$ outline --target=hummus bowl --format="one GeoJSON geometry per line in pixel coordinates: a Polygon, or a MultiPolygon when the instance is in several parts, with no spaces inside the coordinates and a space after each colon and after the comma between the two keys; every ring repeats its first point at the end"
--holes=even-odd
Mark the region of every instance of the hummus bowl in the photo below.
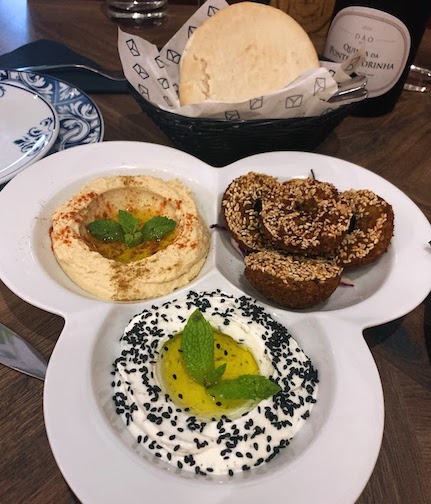
{"type": "Polygon", "coordinates": [[[377,368],[362,335],[363,329],[393,320],[407,313],[421,303],[430,290],[430,279],[422,273],[428,269],[431,258],[426,240],[430,236],[431,226],[417,207],[402,192],[380,177],[360,167],[331,157],[299,152],[281,152],[256,155],[220,169],[214,168],[183,152],[152,144],[128,142],[107,142],[64,151],[39,161],[13,179],[0,194],[1,215],[16,214],[13,222],[1,220],[0,229],[4,244],[0,261],[0,275],[5,284],[25,301],[64,318],[66,322],[49,362],[44,393],[44,409],[47,434],[55,458],[67,482],[81,502],[107,504],[125,500],[139,502],[144,491],[147,499],[161,501],[222,503],[234,501],[260,503],[270,495],[288,492],[289,502],[352,503],[359,497],[374,468],[382,440],[384,416],[383,395],[377,368]],[[376,192],[392,204],[395,215],[395,234],[388,252],[373,265],[350,275],[354,287],[339,287],[326,303],[302,312],[286,310],[268,302],[248,284],[243,275],[243,262],[222,230],[210,229],[210,248],[205,264],[191,283],[163,296],[145,301],[125,302],[103,301],[83,290],[69,279],[57,263],[51,248],[50,231],[52,213],[86,184],[99,177],[118,175],[150,175],[166,180],[177,178],[191,190],[207,227],[221,221],[220,206],[222,194],[231,180],[250,171],[267,173],[283,179],[308,176],[311,168],[319,179],[334,183],[340,189],[367,188],[376,192]],[[287,329],[313,363],[319,374],[318,396],[310,416],[288,446],[280,452],[275,460],[229,479],[222,476],[204,476],[180,471],[151,455],[135,440],[114,408],[112,383],[112,364],[120,352],[119,340],[130,320],[143,310],[187,296],[191,291],[202,292],[217,289],[229,296],[248,296],[287,329]]]}

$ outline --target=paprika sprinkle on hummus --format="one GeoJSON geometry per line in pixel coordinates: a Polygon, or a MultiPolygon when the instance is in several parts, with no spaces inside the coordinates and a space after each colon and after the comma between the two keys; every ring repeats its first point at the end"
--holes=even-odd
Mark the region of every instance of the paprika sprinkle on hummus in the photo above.
{"type": "Polygon", "coordinates": [[[139,176],[115,176],[96,179],[84,187],[73,197],[55,211],[52,218],[51,241],[56,259],[66,274],[81,288],[102,299],[127,301],[147,299],[167,294],[179,287],[186,285],[199,273],[207,257],[209,246],[209,231],[198,210],[190,190],[177,179],[165,180],[143,175],[139,176]]]}

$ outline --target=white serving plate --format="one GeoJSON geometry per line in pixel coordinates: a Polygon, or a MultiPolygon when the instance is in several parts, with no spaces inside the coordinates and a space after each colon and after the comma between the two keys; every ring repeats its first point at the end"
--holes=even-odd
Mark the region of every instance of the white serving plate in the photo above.
{"type": "Polygon", "coordinates": [[[281,152],[256,155],[219,169],[211,167],[185,153],[163,146],[133,142],[110,142],[79,147],[47,157],[14,178],[0,194],[0,213],[13,212],[20,205],[14,221],[0,220],[0,232],[4,244],[0,260],[0,276],[9,288],[28,302],[65,318],[65,326],[51,357],[45,382],[44,409],[48,438],[60,469],[73,491],[84,504],[151,501],[184,503],[197,502],[216,503],[237,502],[260,503],[270,495],[285,495],[290,503],[317,502],[321,504],[354,503],[369,479],[379,452],[383,431],[384,411],[382,390],[377,368],[362,335],[364,329],[402,316],[421,303],[431,289],[431,255],[428,243],[431,227],[422,213],[408,197],[381,177],[350,163],[322,155],[294,152],[281,152]],[[281,309],[267,302],[244,281],[242,261],[232,247],[225,233],[213,229],[209,257],[201,273],[190,285],[162,298],[147,302],[127,303],[103,302],[81,290],[67,278],[56,262],[51,250],[49,231],[53,210],[91,180],[100,176],[119,174],[150,174],[162,178],[179,177],[193,192],[206,222],[210,225],[220,220],[220,202],[222,193],[233,178],[249,171],[266,172],[283,179],[308,176],[312,167],[317,179],[333,182],[339,189],[366,188],[373,190],[393,205],[395,216],[395,234],[389,250],[377,263],[353,275],[354,287],[340,287],[328,301],[315,309],[300,312],[281,309]],[[271,464],[222,484],[197,477],[181,477],[140,455],[127,431],[114,410],[110,381],[111,364],[118,353],[118,341],[127,322],[145,306],[178,296],[190,289],[199,290],[216,288],[234,294],[245,293],[255,298],[279,321],[287,327],[318,369],[320,380],[317,402],[310,417],[289,446],[271,464]]]}
{"type": "Polygon", "coordinates": [[[40,95],[31,90],[18,87],[16,85],[0,82],[0,183],[5,182],[30,165],[45,155],[53,145],[58,135],[60,124],[54,107],[40,95]]]}

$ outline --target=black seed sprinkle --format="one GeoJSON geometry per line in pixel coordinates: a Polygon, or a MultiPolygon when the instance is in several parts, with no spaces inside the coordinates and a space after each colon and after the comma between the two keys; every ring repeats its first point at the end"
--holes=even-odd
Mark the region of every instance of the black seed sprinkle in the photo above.
{"type": "MultiPolygon", "coordinates": [[[[259,405],[256,410],[267,418],[266,424],[282,433],[282,429],[291,423],[284,417],[297,415],[296,409],[315,402],[314,394],[318,376],[310,361],[304,361],[303,356],[296,347],[289,348],[290,336],[285,329],[272,319],[263,308],[256,305],[246,296],[235,298],[238,309],[213,307],[208,299],[203,299],[204,294],[211,298],[211,293],[198,293],[190,290],[187,295],[189,311],[198,308],[224,318],[228,324],[234,313],[243,315],[260,324],[265,328],[262,338],[265,345],[265,351],[271,358],[275,369],[274,380],[283,387],[283,391],[275,396],[268,411],[259,405]],[[291,389],[297,386],[298,377],[309,395],[296,397],[291,389]],[[292,361],[283,372],[287,358],[292,361]]],[[[123,334],[122,340],[129,345],[114,365],[112,387],[122,387],[128,396],[116,393],[114,399],[118,414],[128,421],[133,421],[132,413],[138,409],[137,404],[128,401],[134,395],[130,382],[116,381],[120,367],[123,374],[139,373],[138,377],[148,392],[147,402],[143,406],[154,425],[161,425],[165,419],[180,432],[184,432],[184,427],[189,431],[196,431],[205,435],[205,423],[189,416],[184,424],[184,409],[176,408],[178,414],[174,416],[172,406],[160,405],[159,401],[164,399],[165,403],[172,403],[168,395],[152,383],[153,377],[149,364],[157,362],[160,347],[159,340],[174,336],[165,334],[155,317],[156,310],[158,320],[174,320],[160,311],[177,304],[176,300],[162,304],[160,308],[153,307],[143,311],[136,324],[123,334]]],[[[260,437],[267,439],[267,460],[271,460],[281,449],[289,444],[289,440],[277,436],[279,447],[274,447],[271,436],[267,436],[263,425],[255,425],[250,418],[243,423],[245,429],[241,429],[223,414],[219,419],[215,420],[219,434],[216,441],[221,457],[227,460],[234,454],[238,457],[248,457],[252,466],[260,465],[266,460],[261,457],[254,462],[253,459],[258,451],[260,437]],[[250,446],[254,454],[244,449],[246,440],[257,438],[250,446]]],[[[188,459],[187,465],[194,468],[196,474],[203,474],[213,472],[213,468],[197,467],[195,459],[188,459]]],[[[155,453],[158,458],[163,454],[169,461],[172,456],[157,444],[155,453]]],[[[231,298],[217,290],[222,302],[231,298]]],[[[195,437],[195,445],[199,448],[206,445],[195,437]]],[[[301,414],[301,418],[308,418],[310,414],[309,409],[301,414]]],[[[180,443],[171,449],[173,453],[180,449],[180,443]]],[[[152,441],[147,447],[151,450],[155,450],[155,446],[152,441]]],[[[251,467],[245,464],[241,470],[248,471],[251,467]]],[[[234,475],[234,470],[226,468],[230,476],[234,475]]],[[[183,468],[182,462],[176,461],[178,467],[183,468]]],[[[168,438],[173,441],[176,434],[172,434],[168,438]]],[[[160,438],[164,431],[159,430],[157,434],[160,438]]],[[[142,436],[138,436],[138,442],[142,443],[142,436]]],[[[228,355],[218,343],[218,348],[228,355]]],[[[183,395],[179,393],[178,398],[183,399],[183,395]]],[[[177,375],[172,375],[172,379],[177,379],[177,375]]],[[[222,402],[216,404],[221,407],[222,402]]],[[[145,435],[146,443],[149,439],[145,435]]]]}

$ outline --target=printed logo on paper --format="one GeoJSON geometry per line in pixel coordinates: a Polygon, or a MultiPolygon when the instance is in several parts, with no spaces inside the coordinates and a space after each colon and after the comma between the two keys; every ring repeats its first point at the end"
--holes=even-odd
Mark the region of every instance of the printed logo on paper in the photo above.
{"type": "Polygon", "coordinates": [[[126,41],[126,45],[128,46],[130,53],[134,56],[140,56],[140,53],[134,40],[135,39],[130,39],[126,41]]]}
{"type": "Polygon", "coordinates": [[[138,85],[138,90],[141,95],[148,100],[150,99],[149,91],[147,87],[146,87],[141,84],[138,85]]]}
{"type": "Polygon", "coordinates": [[[302,104],[303,99],[303,95],[292,95],[288,97],[287,96],[285,103],[285,107],[286,109],[293,108],[297,108],[301,106],[302,104]]]}
{"type": "Polygon", "coordinates": [[[179,64],[181,56],[179,53],[171,49],[168,49],[166,55],[167,59],[172,62],[176,64],[179,64]]]}
{"type": "Polygon", "coordinates": [[[314,88],[314,95],[316,95],[326,90],[326,78],[322,77],[318,77],[317,79],[316,77],[314,88]]]}
{"type": "Polygon", "coordinates": [[[360,59],[361,61],[361,56],[357,56],[352,59],[345,69],[346,72],[348,73],[353,72],[353,71],[359,63],[360,59]]]}
{"type": "Polygon", "coordinates": [[[207,16],[210,17],[212,16],[220,10],[217,7],[209,5],[207,12],[207,16]]]}
{"type": "Polygon", "coordinates": [[[225,111],[225,118],[228,120],[236,120],[240,119],[240,115],[238,110],[235,110],[231,111],[225,111]]]}
{"type": "Polygon", "coordinates": [[[159,68],[161,69],[165,68],[165,65],[163,61],[159,55],[154,58],[154,59],[159,68]]]}
{"type": "Polygon", "coordinates": [[[256,110],[262,108],[263,104],[263,97],[258,97],[260,98],[255,98],[251,100],[250,101],[250,110],[256,110]]]}
{"type": "Polygon", "coordinates": [[[163,77],[159,78],[157,80],[163,89],[168,89],[170,87],[167,79],[163,77]]]}
{"type": "Polygon", "coordinates": [[[137,62],[134,66],[133,64],[133,68],[138,75],[143,79],[147,79],[149,76],[148,72],[139,64],[137,62]]]}
{"type": "Polygon", "coordinates": [[[196,29],[196,26],[191,26],[191,24],[188,28],[188,38],[190,38],[190,37],[196,29]]]}

